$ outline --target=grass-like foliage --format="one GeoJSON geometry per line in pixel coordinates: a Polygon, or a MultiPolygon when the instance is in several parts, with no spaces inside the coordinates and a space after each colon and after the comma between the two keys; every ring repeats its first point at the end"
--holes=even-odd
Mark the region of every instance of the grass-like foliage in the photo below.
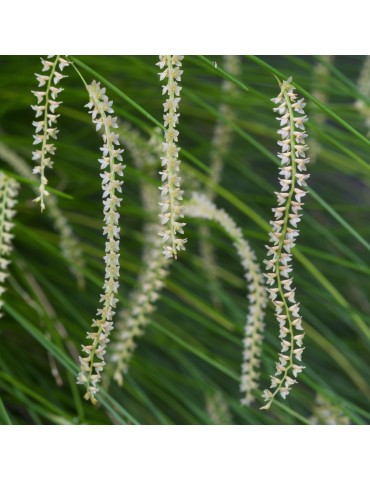
{"type": "Polygon", "coordinates": [[[0,246],[1,276],[0,424],[368,424],[370,419],[370,303],[369,204],[370,200],[369,63],[364,57],[221,57],[168,55],[159,57],[54,56],[49,58],[1,56],[0,97],[0,246]]]}

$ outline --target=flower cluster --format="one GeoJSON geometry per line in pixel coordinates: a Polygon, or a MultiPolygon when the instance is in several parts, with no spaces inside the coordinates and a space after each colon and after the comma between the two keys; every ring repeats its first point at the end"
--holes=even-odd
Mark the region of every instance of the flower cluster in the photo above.
{"type": "Polygon", "coordinates": [[[317,394],[313,411],[313,415],[310,417],[310,424],[315,425],[350,425],[350,419],[343,413],[339,407],[334,405],[319,394],[317,394]]]}
{"type": "Polygon", "coordinates": [[[43,68],[41,74],[35,74],[38,82],[38,87],[41,88],[45,86],[45,90],[32,91],[37,100],[37,104],[31,107],[35,112],[36,119],[32,124],[35,128],[34,145],[39,145],[39,149],[34,150],[32,159],[40,164],[33,169],[34,174],[40,175],[40,179],[39,194],[35,201],[40,203],[41,210],[45,210],[45,199],[49,194],[46,188],[48,182],[44,172],[46,167],[51,168],[53,164],[51,157],[56,151],[54,144],[49,140],[56,139],[59,131],[56,127],[57,120],[59,116],[56,111],[62,102],[58,102],[57,98],[59,94],[64,89],[57,86],[62,79],[67,77],[60,72],[70,63],[63,57],[59,55],[55,56],[48,56],[46,60],[41,58],[43,68]]]}
{"type": "MultiPolygon", "coordinates": [[[[3,304],[1,297],[5,291],[4,284],[8,275],[7,270],[10,263],[9,256],[12,250],[12,243],[13,235],[10,233],[14,225],[12,220],[16,213],[14,208],[17,202],[17,197],[19,188],[19,184],[13,179],[0,172],[0,310],[2,310],[3,304]]],[[[3,315],[0,311],[0,317],[3,315]]]]}
{"type": "Polygon", "coordinates": [[[162,225],[168,225],[168,228],[160,233],[164,242],[163,253],[166,258],[177,258],[177,252],[185,249],[186,238],[177,238],[177,234],[184,234],[183,228],[186,224],[178,220],[183,218],[182,206],[181,202],[183,193],[181,189],[181,179],[178,174],[180,169],[179,149],[176,145],[179,133],[175,128],[179,121],[179,117],[178,108],[180,100],[180,94],[181,88],[178,83],[181,81],[181,76],[183,72],[180,68],[183,56],[173,55],[163,55],[157,64],[162,71],[159,75],[161,81],[166,79],[166,83],[162,89],[162,94],[168,94],[164,105],[164,114],[165,140],[163,143],[163,155],[161,158],[163,170],[160,172],[162,184],[160,188],[161,194],[161,200],[160,205],[161,209],[160,218],[162,225]]]}
{"type": "Polygon", "coordinates": [[[81,370],[78,376],[77,382],[86,385],[85,399],[90,399],[92,403],[96,403],[95,395],[98,391],[98,386],[105,363],[104,359],[110,332],[113,328],[113,318],[118,300],[117,296],[119,285],[118,279],[119,275],[119,255],[120,241],[119,214],[117,210],[121,202],[121,198],[117,196],[117,192],[121,193],[123,181],[116,178],[123,176],[122,154],[123,149],[119,148],[119,135],[112,130],[117,128],[117,118],[110,115],[113,111],[112,104],[105,93],[106,89],[100,87],[100,83],[94,81],[87,87],[91,99],[86,106],[89,110],[97,131],[103,128],[102,136],[104,144],[100,149],[102,153],[102,157],[99,161],[104,172],[100,174],[102,180],[104,220],[103,235],[107,237],[105,245],[105,279],[103,289],[104,293],[99,297],[103,307],[98,309],[96,317],[93,321],[92,326],[96,331],[88,333],[87,338],[93,342],[86,346],[82,346],[85,357],[80,357],[81,370]]]}
{"type": "Polygon", "coordinates": [[[248,405],[255,399],[254,391],[258,388],[258,383],[261,349],[264,327],[264,312],[267,302],[267,296],[263,276],[260,271],[255,254],[245,239],[241,230],[235,223],[233,219],[223,210],[216,207],[205,195],[199,194],[193,194],[192,200],[184,206],[184,213],[188,216],[196,218],[203,218],[215,221],[223,228],[233,241],[233,244],[240,258],[242,266],[244,270],[248,286],[248,293],[249,307],[245,331],[242,371],[240,390],[243,392],[244,396],[241,402],[248,405]]]}
{"type": "Polygon", "coordinates": [[[150,316],[153,312],[160,293],[164,285],[164,280],[168,273],[168,260],[162,255],[161,246],[161,240],[157,232],[161,227],[156,224],[148,224],[146,228],[144,239],[145,250],[143,257],[143,261],[145,268],[139,277],[138,282],[138,287],[131,296],[129,308],[124,310],[119,313],[120,322],[117,325],[115,340],[112,344],[113,353],[111,359],[115,366],[114,378],[121,386],[123,383],[123,377],[128,371],[130,361],[136,347],[136,338],[143,335],[145,328],[150,320],[150,316]]]}
{"type": "Polygon", "coordinates": [[[273,110],[279,114],[278,120],[281,127],[277,132],[281,135],[281,139],[278,143],[282,150],[278,155],[281,161],[280,176],[281,191],[276,191],[278,206],[273,208],[274,218],[271,222],[270,245],[267,245],[266,273],[265,274],[269,295],[275,307],[275,314],[280,327],[279,336],[281,343],[281,351],[276,367],[276,372],[271,378],[271,390],[265,390],[263,395],[266,402],[264,409],[268,409],[278,392],[284,399],[288,394],[292,385],[296,383],[296,377],[304,367],[299,364],[304,349],[302,319],[299,312],[299,304],[295,299],[295,290],[291,276],[292,268],[292,251],[299,233],[297,226],[302,216],[301,212],[303,204],[302,198],[306,195],[306,182],[310,175],[306,173],[306,166],[310,159],[306,157],[307,148],[306,141],[305,124],[307,117],[304,113],[305,104],[303,99],[298,99],[290,79],[281,83],[281,90],[278,96],[271,100],[278,106],[273,110]]]}
{"type": "MultiPolygon", "coordinates": [[[[68,220],[63,214],[58,205],[57,198],[53,196],[49,196],[45,200],[48,207],[47,210],[48,215],[53,220],[55,229],[60,234],[60,245],[62,253],[68,263],[70,270],[75,277],[81,289],[84,285],[84,278],[82,271],[84,264],[82,253],[77,239],[68,220]]],[[[32,179],[32,171],[26,162],[14,151],[10,149],[4,144],[0,142],[0,157],[5,161],[20,175],[32,179]]],[[[35,190],[37,193],[37,186],[35,190]]]]}

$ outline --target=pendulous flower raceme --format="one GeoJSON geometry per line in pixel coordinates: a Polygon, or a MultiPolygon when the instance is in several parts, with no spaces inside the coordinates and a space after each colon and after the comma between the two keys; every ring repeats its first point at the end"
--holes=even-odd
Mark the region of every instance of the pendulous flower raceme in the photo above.
{"type": "Polygon", "coordinates": [[[295,290],[291,276],[292,268],[292,250],[299,234],[298,225],[302,216],[301,212],[303,204],[302,198],[306,195],[306,182],[310,175],[306,173],[306,166],[310,159],[305,156],[307,151],[305,125],[307,118],[303,110],[305,106],[304,99],[298,99],[290,78],[280,84],[281,90],[278,96],[272,100],[277,106],[273,110],[279,114],[280,129],[278,131],[282,139],[278,141],[281,151],[278,155],[281,161],[280,176],[281,191],[276,192],[278,205],[274,210],[274,220],[270,221],[272,228],[270,235],[270,245],[267,245],[267,258],[264,262],[267,270],[265,274],[269,295],[275,307],[275,313],[279,326],[279,337],[281,341],[281,351],[276,367],[276,372],[271,378],[271,390],[265,390],[263,396],[266,402],[262,409],[269,409],[275,397],[278,393],[284,398],[288,395],[292,385],[297,382],[296,377],[305,368],[300,364],[304,348],[303,343],[304,332],[298,304],[295,298],[295,290]]]}
{"type": "Polygon", "coordinates": [[[62,102],[57,102],[57,96],[64,90],[58,86],[59,82],[67,76],[61,73],[65,67],[69,65],[69,61],[59,55],[55,56],[49,56],[45,59],[41,58],[43,68],[41,74],[35,73],[38,83],[38,87],[43,90],[32,91],[37,100],[37,104],[31,107],[35,112],[36,119],[32,124],[35,128],[34,140],[33,145],[37,145],[37,149],[33,151],[32,159],[40,164],[33,169],[34,174],[40,175],[39,195],[34,201],[40,203],[42,212],[45,208],[45,197],[49,196],[46,186],[48,182],[45,173],[46,168],[52,168],[53,164],[51,156],[55,154],[56,149],[51,140],[56,140],[59,132],[56,126],[59,115],[55,112],[62,102]]]}
{"type": "Polygon", "coordinates": [[[113,318],[118,300],[117,296],[119,285],[119,256],[120,240],[119,215],[117,211],[121,202],[121,198],[117,196],[117,192],[121,193],[123,181],[116,177],[123,177],[122,152],[119,142],[119,135],[113,130],[118,128],[117,118],[110,116],[113,112],[112,103],[107,97],[105,88],[101,88],[99,83],[94,81],[87,87],[90,96],[90,100],[86,107],[90,109],[92,120],[98,132],[102,128],[103,145],[100,149],[102,153],[102,157],[99,161],[104,172],[100,174],[102,180],[104,221],[103,234],[106,238],[104,259],[105,263],[105,278],[103,288],[104,293],[100,296],[101,308],[97,310],[96,319],[93,320],[92,327],[96,330],[87,334],[87,338],[93,342],[88,345],[81,347],[86,356],[80,358],[81,371],[78,376],[77,383],[86,385],[85,399],[97,404],[95,396],[99,390],[97,385],[101,379],[101,373],[105,365],[105,355],[110,333],[113,328],[113,318]]]}
{"type": "Polygon", "coordinates": [[[243,394],[241,404],[248,405],[255,400],[255,391],[258,387],[260,360],[264,328],[264,323],[265,309],[267,302],[266,290],[264,284],[264,279],[262,274],[255,254],[245,239],[241,230],[235,223],[233,219],[223,210],[216,207],[208,197],[202,194],[194,193],[190,202],[184,205],[184,211],[185,215],[195,218],[203,218],[215,221],[221,226],[230,237],[241,261],[248,287],[248,293],[249,307],[245,329],[242,370],[240,389],[243,394]]]}
{"type": "Polygon", "coordinates": [[[181,76],[183,72],[180,68],[183,56],[175,55],[160,55],[160,60],[157,64],[162,71],[159,75],[161,81],[166,80],[166,84],[162,88],[162,94],[168,94],[164,105],[164,115],[165,139],[163,143],[163,155],[161,158],[163,170],[160,172],[162,184],[160,188],[161,194],[161,200],[160,204],[161,210],[160,216],[161,224],[169,227],[160,234],[164,242],[163,253],[166,258],[177,258],[177,252],[185,249],[186,238],[178,238],[177,236],[184,233],[183,228],[186,224],[178,220],[183,218],[181,179],[179,175],[180,167],[179,152],[180,148],[176,146],[178,139],[179,132],[175,129],[179,121],[179,117],[178,108],[180,100],[180,94],[181,88],[178,83],[181,81],[181,76]]]}
{"type": "Polygon", "coordinates": [[[0,171],[0,317],[2,317],[1,311],[3,307],[2,295],[5,291],[4,284],[8,276],[7,270],[10,263],[9,256],[12,250],[12,242],[14,235],[10,233],[14,225],[12,221],[13,218],[16,213],[15,208],[19,187],[18,182],[4,174],[0,171]]]}

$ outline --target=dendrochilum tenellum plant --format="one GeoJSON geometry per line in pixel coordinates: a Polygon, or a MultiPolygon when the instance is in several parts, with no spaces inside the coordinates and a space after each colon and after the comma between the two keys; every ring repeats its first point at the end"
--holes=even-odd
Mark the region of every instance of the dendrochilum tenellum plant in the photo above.
{"type": "Polygon", "coordinates": [[[255,391],[258,387],[260,360],[262,343],[263,339],[265,309],[267,302],[267,296],[263,277],[255,254],[248,243],[245,239],[241,230],[230,216],[222,209],[218,209],[214,204],[206,195],[202,194],[194,193],[190,202],[184,205],[184,211],[185,215],[193,218],[200,218],[212,220],[218,223],[232,240],[242,264],[247,282],[249,306],[245,330],[242,370],[240,389],[243,394],[241,401],[242,404],[249,405],[255,400],[255,391]]]}
{"type": "Polygon", "coordinates": [[[119,135],[114,131],[118,128],[117,118],[110,115],[114,112],[112,106],[113,102],[108,99],[105,88],[101,88],[100,83],[94,81],[87,86],[90,98],[89,102],[86,106],[89,110],[93,122],[96,126],[96,130],[101,132],[104,144],[101,148],[102,156],[99,160],[101,168],[104,172],[100,174],[102,181],[104,222],[103,233],[106,238],[104,259],[105,263],[105,278],[103,288],[103,294],[99,297],[103,307],[97,310],[96,319],[93,320],[92,327],[96,331],[88,332],[87,337],[92,343],[81,347],[86,356],[80,358],[81,369],[77,382],[86,386],[86,393],[84,398],[95,404],[97,402],[95,397],[99,389],[98,384],[101,379],[101,373],[105,365],[105,355],[110,333],[113,328],[113,318],[118,300],[117,296],[119,285],[119,261],[120,239],[119,214],[117,210],[122,202],[117,192],[121,193],[123,181],[118,179],[123,176],[122,151],[119,141],[119,135]]]}
{"type": "Polygon", "coordinates": [[[35,112],[36,120],[31,124],[36,128],[33,145],[38,145],[37,149],[33,151],[32,159],[40,164],[33,169],[33,173],[40,176],[39,194],[34,201],[40,203],[42,212],[45,208],[45,199],[50,193],[45,189],[48,182],[45,173],[45,168],[52,168],[53,164],[51,156],[55,154],[55,146],[50,140],[55,140],[59,132],[56,126],[59,115],[55,113],[62,102],[58,102],[57,97],[64,89],[57,86],[62,79],[67,77],[61,73],[65,67],[69,65],[69,61],[61,55],[49,56],[45,59],[41,58],[43,68],[41,74],[35,73],[39,89],[44,88],[43,90],[32,91],[37,100],[37,104],[31,107],[35,112]]]}
{"type": "Polygon", "coordinates": [[[160,218],[162,225],[169,227],[160,234],[163,240],[163,253],[166,258],[177,258],[177,252],[185,249],[186,238],[178,238],[178,234],[183,234],[185,223],[178,220],[183,219],[182,202],[181,178],[179,175],[180,169],[179,148],[177,145],[179,131],[175,129],[179,121],[178,107],[179,107],[181,87],[179,85],[183,71],[181,69],[181,62],[184,56],[176,55],[160,55],[160,60],[157,64],[162,71],[159,74],[161,81],[165,80],[166,82],[162,89],[162,95],[168,95],[164,103],[164,118],[165,136],[163,144],[163,155],[161,158],[163,170],[160,173],[162,182],[161,191],[161,200],[160,205],[161,209],[160,218]]]}
{"type": "Polygon", "coordinates": [[[367,423],[366,402],[369,396],[364,345],[370,336],[367,319],[366,251],[370,251],[364,220],[368,195],[366,154],[369,146],[370,114],[370,58],[347,59],[349,71],[342,69],[344,57],[284,58],[284,71],[291,67],[295,76],[311,65],[312,69],[299,86],[290,79],[278,82],[270,112],[265,109],[265,93],[275,81],[268,71],[281,75],[265,58],[229,56],[185,58],[173,55],[152,57],[83,57],[45,55],[31,71],[32,109],[22,104],[25,81],[22,62],[8,58],[2,64],[2,104],[0,115],[0,309],[2,339],[0,361],[0,423],[87,423],[275,423],[338,424],[367,423]],[[276,166],[272,171],[266,144],[272,117],[278,117],[276,166]],[[309,174],[316,157],[322,174],[318,194],[309,174]],[[67,128],[63,151],[68,161],[57,167],[62,122],[67,128]],[[302,251],[298,251],[300,222],[311,224],[302,251]],[[20,184],[26,184],[22,211],[13,218],[20,184]],[[254,87],[246,97],[242,66],[247,69],[254,87]],[[271,298],[271,324],[265,346],[265,313],[271,298]],[[304,213],[308,189],[317,200],[313,211],[304,213]],[[305,330],[312,340],[309,372],[305,367],[308,341],[305,330]],[[38,394],[30,399],[18,389],[27,384],[38,394]],[[121,211],[123,179],[130,184],[124,193],[128,208],[121,211]],[[306,106],[298,91],[303,91],[318,104],[306,106]],[[357,87],[346,81],[363,67],[357,87]],[[65,94],[77,102],[74,108],[64,108],[65,94]],[[270,214],[264,215],[268,191],[272,192],[270,214]],[[86,282],[86,290],[79,292],[67,266],[79,284],[86,282]],[[237,379],[238,397],[233,399],[232,378],[237,379]],[[89,109],[77,110],[81,98],[89,109]],[[33,118],[24,126],[26,109],[33,118]],[[120,103],[110,101],[109,88],[120,103]],[[131,164],[126,177],[122,162],[131,164]],[[259,244],[267,225],[267,240],[259,244]],[[276,186],[270,191],[270,180],[275,177],[276,186]],[[101,215],[91,216],[96,205],[101,215]],[[312,124],[313,136],[304,128],[312,124]],[[49,402],[39,402],[47,393],[49,402]],[[54,171],[59,180],[53,185],[54,171]],[[259,245],[264,251],[258,259],[259,245]]]}
{"type": "Polygon", "coordinates": [[[3,304],[2,297],[5,291],[4,284],[8,276],[8,267],[10,263],[9,257],[12,250],[12,242],[14,235],[10,233],[14,226],[13,219],[16,213],[15,207],[17,202],[17,198],[19,187],[18,182],[4,174],[0,171],[0,317],[2,317],[2,312],[3,304]]]}
{"type": "Polygon", "coordinates": [[[266,245],[268,258],[264,261],[267,272],[265,276],[270,298],[275,307],[275,314],[279,324],[279,335],[281,342],[281,350],[275,373],[271,378],[271,390],[266,389],[263,394],[266,404],[261,408],[269,409],[274,399],[278,393],[284,398],[288,395],[292,385],[297,382],[296,377],[304,368],[301,364],[303,349],[303,341],[304,333],[299,308],[295,298],[295,290],[291,276],[292,268],[292,251],[299,233],[297,226],[301,219],[302,199],[306,194],[306,181],[310,175],[306,173],[306,166],[310,159],[305,156],[307,151],[305,127],[307,117],[304,113],[304,99],[299,99],[292,84],[292,77],[280,84],[281,89],[279,95],[271,101],[278,106],[273,110],[279,115],[280,128],[277,132],[281,135],[281,139],[278,143],[282,150],[278,155],[281,162],[280,177],[281,190],[276,193],[278,206],[273,208],[274,220],[270,221],[272,228],[270,235],[270,245],[266,245]]]}

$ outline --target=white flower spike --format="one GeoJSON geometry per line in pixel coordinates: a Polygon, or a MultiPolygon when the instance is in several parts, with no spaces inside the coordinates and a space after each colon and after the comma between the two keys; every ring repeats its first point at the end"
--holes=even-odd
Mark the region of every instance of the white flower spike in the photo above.
{"type": "Polygon", "coordinates": [[[14,226],[13,219],[16,213],[15,209],[19,187],[18,182],[4,174],[0,172],[0,317],[3,317],[1,312],[3,305],[2,296],[5,291],[4,284],[8,275],[7,271],[10,263],[9,256],[12,250],[12,242],[14,235],[10,233],[14,226]]]}
{"type": "Polygon", "coordinates": [[[50,156],[55,154],[55,146],[49,141],[57,138],[58,130],[53,126],[56,122],[59,116],[55,113],[62,102],[56,102],[57,95],[64,89],[54,87],[58,82],[67,76],[58,72],[58,67],[61,71],[64,67],[69,65],[69,61],[59,55],[54,56],[49,56],[52,60],[41,59],[44,74],[35,74],[40,89],[45,86],[45,90],[31,92],[36,96],[37,104],[30,107],[35,111],[35,116],[37,120],[32,123],[36,130],[33,144],[40,147],[33,152],[32,160],[39,162],[38,166],[34,168],[33,173],[40,176],[39,194],[34,201],[40,204],[42,212],[45,208],[45,198],[49,196],[46,186],[48,182],[45,173],[46,168],[52,168],[53,164],[50,156]]]}
{"type": "Polygon", "coordinates": [[[267,297],[263,278],[254,252],[245,239],[241,230],[235,223],[233,219],[223,210],[216,207],[205,195],[194,193],[191,202],[184,205],[184,211],[185,215],[195,218],[203,218],[215,221],[223,228],[230,237],[241,261],[248,287],[248,293],[249,307],[245,329],[242,370],[240,389],[243,394],[241,402],[244,405],[250,405],[255,399],[255,391],[258,387],[261,348],[263,337],[265,309],[267,302],[267,297]]]}
{"type": "Polygon", "coordinates": [[[296,172],[306,170],[306,165],[310,159],[306,157],[307,146],[305,142],[305,123],[307,119],[304,113],[305,104],[303,98],[298,100],[290,79],[281,83],[281,90],[278,96],[271,101],[278,106],[273,109],[282,116],[278,119],[281,125],[287,125],[278,131],[282,138],[278,143],[282,150],[278,155],[281,161],[280,178],[281,191],[276,193],[279,207],[273,208],[274,216],[274,221],[270,222],[273,228],[270,234],[270,245],[266,245],[268,258],[264,262],[268,271],[265,275],[269,290],[270,298],[275,306],[275,313],[280,327],[281,351],[276,367],[276,372],[271,378],[271,390],[265,390],[263,396],[266,402],[262,409],[269,409],[278,392],[284,400],[296,382],[297,374],[301,372],[304,367],[300,365],[303,349],[303,339],[304,335],[299,310],[299,305],[295,299],[295,289],[292,285],[291,251],[295,245],[295,241],[299,233],[297,225],[301,220],[302,198],[307,192],[298,187],[304,188],[309,175],[296,172]]]}
{"type": "Polygon", "coordinates": [[[162,181],[161,192],[161,208],[160,219],[162,225],[166,225],[166,229],[161,234],[163,242],[163,255],[167,258],[177,258],[177,252],[185,249],[186,238],[178,238],[178,234],[184,234],[183,228],[186,224],[180,221],[183,217],[181,179],[179,175],[180,167],[179,153],[180,149],[176,145],[179,133],[175,128],[179,121],[180,114],[177,112],[180,100],[180,94],[181,88],[179,85],[183,71],[181,69],[181,62],[184,56],[174,55],[160,55],[160,60],[157,64],[162,71],[159,75],[161,81],[166,79],[166,83],[162,89],[162,94],[168,94],[164,105],[164,125],[167,129],[165,132],[165,138],[163,144],[163,155],[161,158],[163,170],[160,173],[162,181]]]}
{"type": "Polygon", "coordinates": [[[118,225],[119,217],[118,210],[122,199],[116,194],[121,191],[123,181],[118,179],[123,176],[122,153],[119,142],[119,134],[114,132],[113,128],[117,128],[116,118],[109,115],[113,113],[112,104],[107,97],[105,88],[101,88],[99,83],[93,81],[88,87],[90,102],[85,106],[89,109],[94,123],[99,131],[102,126],[101,132],[104,144],[101,148],[103,155],[99,161],[102,169],[109,169],[100,175],[102,179],[104,223],[103,234],[107,237],[105,245],[105,278],[103,288],[103,294],[99,297],[103,307],[98,309],[96,317],[93,321],[92,326],[96,331],[88,333],[87,337],[93,343],[82,347],[85,356],[80,358],[81,371],[78,376],[77,383],[86,385],[86,393],[84,398],[96,405],[97,401],[95,397],[99,390],[98,385],[101,379],[101,373],[105,365],[105,355],[110,333],[113,328],[113,318],[118,300],[117,296],[119,284],[119,251],[120,229],[118,225]]]}

